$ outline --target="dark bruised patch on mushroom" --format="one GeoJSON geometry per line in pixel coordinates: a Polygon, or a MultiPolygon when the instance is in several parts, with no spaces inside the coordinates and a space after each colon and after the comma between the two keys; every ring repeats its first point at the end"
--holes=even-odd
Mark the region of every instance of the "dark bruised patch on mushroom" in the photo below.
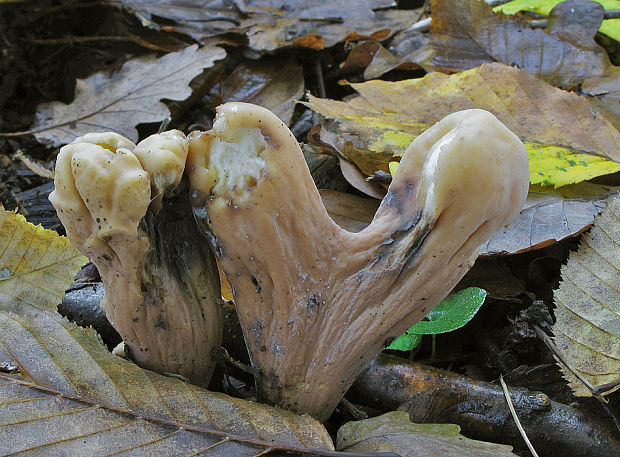
{"type": "Polygon", "coordinates": [[[258,282],[258,281],[254,275],[251,275],[251,280],[253,284],[254,284],[256,288],[256,292],[259,293],[263,290],[262,289],[258,282]]]}
{"type": "Polygon", "coordinates": [[[389,337],[384,341],[383,346],[386,348],[392,344],[392,342],[397,338],[393,337],[389,337]]]}
{"type": "Polygon", "coordinates": [[[155,327],[160,328],[164,330],[166,330],[166,326],[161,316],[160,316],[156,322],[155,325],[155,327]]]}
{"type": "Polygon", "coordinates": [[[396,208],[400,213],[402,206],[400,195],[389,188],[381,203],[383,205],[396,208]]]}
{"type": "Polygon", "coordinates": [[[421,249],[424,244],[425,240],[427,236],[432,230],[433,226],[429,224],[424,226],[405,254],[404,255],[404,262],[399,275],[410,267],[413,262],[413,260],[421,249]]]}
{"type": "Polygon", "coordinates": [[[308,317],[309,317],[316,311],[319,306],[319,301],[316,295],[317,294],[312,294],[308,300],[306,304],[306,309],[308,317]]]}
{"type": "Polygon", "coordinates": [[[257,347],[261,344],[258,342],[262,339],[263,333],[265,326],[264,322],[261,320],[257,319],[251,323],[249,329],[255,341],[254,342],[257,347]]]}

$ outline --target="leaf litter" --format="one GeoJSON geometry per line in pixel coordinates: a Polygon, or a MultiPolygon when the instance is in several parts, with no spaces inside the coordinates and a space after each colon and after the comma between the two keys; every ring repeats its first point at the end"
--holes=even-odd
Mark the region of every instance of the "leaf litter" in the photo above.
{"type": "MultiPolygon", "coordinates": [[[[387,2],[364,2],[373,7],[355,12],[340,2],[333,4],[333,8],[310,8],[322,2],[291,2],[292,7],[278,9],[280,5],[256,1],[227,3],[213,1],[204,3],[199,10],[192,11],[195,2],[185,3],[189,7],[185,13],[180,13],[179,2],[172,0],[157,5],[126,1],[116,3],[141,5],[145,8],[127,9],[126,13],[142,22],[154,35],[182,37],[178,32],[185,33],[204,43],[225,43],[229,55],[237,53],[253,59],[267,52],[282,50],[287,54],[264,57],[256,63],[246,60],[236,67],[227,62],[225,75],[210,94],[227,98],[240,98],[283,110],[282,116],[294,123],[300,110],[293,111],[294,100],[298,100],[300,88],[305,84],[298,76],[301,72],[299,66],[284,64],[293,60],[303,63],[303,72],[307,78],[305,86],[313,84],[312,68],[320,64],[324,69],[334,64],[328,60],[336,54],[332,46],[337,43],[349,50],[349,42],[358,42],[361,50],[365,47],[371,58],[358,67],[364,74],[353,74],[352,80],[357,81],[378,76],[394,69],[405,71],[420,71],[418,66],[409,63],[416,62],[428,69],[430,60],[423,40],[412,39],[404,27],[419,16],[419,11],[390,10],[387,2]],[[269,62],[282,58],[283,67],[293,69],[278,73],[269,62]],[[390,42],[383,40],[400,30],[400,34],[390,42]],[[308,49],[323,50],[322,54],[308,54],[308,49]],[[384,24],[388,25],[382,29],[376,29],[384,24]]],[[[613,172],[617,166],[618,127],[616,93],[618,79],[613,66],[610,71],[584,80],[582,88],[590,97],[586,98],[554,89],[556,97],[548,97],[553,88],[526,76],[504,81],[506,87],[516,90],[500,103],[490,103],[490,109],[499,112],[506,111],[515,116],[513,130],[525,127],[532,129],[518,134],[525,139],[535,171],[543,174],[532,175],[532,182],[561,186],[557,189],[535,185],[522,215],[524,224],[518,224],[515,232],[505,231],[492,245],[485,248],[486,254],[511,253],[552,244],[557,240],[581,232],[589,226],[594,215],[599,212],[606,199],[617,191],[614,187],[588,183],[566,184],[613,172]],[[544,135],[534,129],[540,121],[541,112],[544,119],[553,121],[543,129],[544,135]],[[563,110],[574,122],[561,123],[563,110]],[[580,109],[573,111],[577,99],[581,100],[580,109]],[[529,105],[536,107],[531,111],[524,110],[529,105]],[[606,138],[605,129],[610,125],[616,129],[608,129],[606,138]],[[602,121],[597,125],[592,120],[602,121]]],[[[168,437],[179,435],[179,443],[194,445],[201,442],[187,439],[184,432],[178,432],[178,425],[188,425],[187,418],[195,418],[194,408],[180,409],[182,418],[172,424],[164,424],[167,412],[152,397],[159,387],[176,393],[174,399],[165,401],[165,407],[175,404],[176,400],[186,407],[189,403],[181,392],[189,386],[171,378],[158,377],[125,362],[120,365],[104,363],[108,356],[94,332],[78,328],[55,315],[40,314],[35,320],[2,310],[2,322],[15,331],[13,335],[4,335],[14,348],[19,346],[22,337],[25,343],[20,353],[23,360],[28,360],[27,347],[39,355],[45,344],[50,354],[48,368],[53,380],[61,380],[63,374],[66,387],[87,389],[86,381],[101,382],[91,373],[79,374],[75,367],[91,359],[110,370],[108,377],[114,380],[115,386],[104,391],[112,395],[108,398],[119,399],[126,393],[131,405],[138,404],[157,414],[147,425],[143,419],[145,414],[132,407],[121,413],[105,406],[101,417],[94,416],[88,427],[100,420],[109,425],[120,417],[125,421],[135,412],[134,426],[141,427],[137,441],[143,440],[135,452],[140,455],[146,455],[144,450],[163,437],[157,432],[168,433],[163,440],[168,442],[159,449],[164,453],[181,448],[166,448],[172,441],[168,437]],[[124,391],[118,386],[138,382],[145,377],[151,382],[145,391],[124,391]],[[76,353],[70,358],[51,342],[56,336],[76,353]],[[33,343],[30,335],[42,335],[33,343]],[[120,398],[113,390],[121,393],[120,398]]],[[[350,149],[335,143],[353,162],[350,176],[360,182],[378,170],[387,170],[387,164],[402,152],[410,140],[435,122],[425,111],[413,124],[406,119],[407,113],[401,113],[399,105],[408,105],[408,96],[397,93],[397,110],[381,109],[381,91],[377,91],[376,98],[363,96],[363,90],[359,90],[360,97],[349,99],[352,115],[327,122],[323,130],[332,139],[342,137],[350,149]],[[347,130],[345,123],[354,120],[365,127],[364,121],[374,122],[379,128],[370,135],[363,131],[347,130]],[[382,144],[391,146],[381,150],[382,144]],[[367,118],[361,121],[354,116],[367,118]]],[[[2,402],[3,411],[14,412],[13,419],[23,417],[30,424],[44,425],[46,420],[36,414],[50,414],[49,423],[62,433],[74,425],[70,420],[62,424],[55,416],[66,413],[65,407],[81,410],[66,415],[71,418],[87,417],[89,407],[78,398],[74,400],[48,391],[58,409],[47,409],[48,405],[29,409],[20,404],[12,410],[2,402]],[[61,399],[74,403],[61,404],[61,399]]],[[[354,231],[363,229],[366,219],[372,218],[377,201],[325,190],[321,192],[324,200],[332,199],[332,216],[342,225],[349,223],[354,231]]],[[[279,421],[286,420],[268,414],[264,422],[254,417],[247,422],[248,417],[229,417],[227,424],[242,431],[256,426],[252,420],[278,434],[278,430],[284,430],[283,435],[287,434],[289,429],[279,421]]],[[[461,108],[458,98],[454,102],[440,93],[432,93],[419,107],[440,109],[443,103],[450,112],[461,108]]],[[[2,293],[2,282],[8,285],[13,273],[10,267],[0,267],[0,296],[11,301],[13,310],[27,311],[26,302],[16,302],[15,298],[2,293]]],[[[201,443],[215,454],[230,445],[232,432],[227,429],[218,441],[205,440],[201,443]]],[[[453,79],[452,84],[469,96],[477,90],[466,90],[474,82],[469,72],[445,78],[454,78],[465,75],[462,80],[453,79]]],[[[253,451],[257,453],[270,452],[269,443],[254,445],[253,443],[238,444],[241,453],[253,451]]],[[[216,399],[227,414],[234,409],[222,394],[205,393],[211,399],[216,399]]],[[[136,125],[144,122],[139,115],[124,122],[120,128],[131,130],[137,137],[136,125]]],[[[565,75],[556,75],[569,81],[580,80],[581,76],[568,67],[565,75]]],[[[18,387],[33,397],[29,400],[39,399],[38,391],[30,385],[18,387]]],[[[16,366],[11,357],[0,349],[0,362],[7,360],[11,366],[16,366]]],[[[41,443],[40,451],[54,445],[47,437],[41,443]]],[[[160,100],[150,96],[149,101],[157,112],[160,100]]],[[[75,452],[84,451],[77,440],[72,440],[75,452]]],[[[1,391],[15,393],[17,388],[14,383],[1,391]]],[[[98,438],[88,439],[90,445],[102,445],[98,438]]],[[[111,435],[96,431],[92,436],[107,438],[111,435]]],[[[21,375],[14,376],[13,381],[24,378],[28,371],[22,371],[21,375]]],[[[402,455],[408,455],[413,450],[405,448],[400,451],[402,455]]],[[[432,74],[423,79],[441,78],[440,74],[432,74]]],[[[514,297],[524,293],[514,290],[508,296],[514,297]]],[[[384,98],[388,104],[394,93],[389,93],[384,98]]],[[[222,74],[214,72],[210,84],[222,74]]],[[[180,84],[187,91],[189,84],[188,80],[180,84]]],[[[193,94],[198,95],[209,87],[205,86],[193,94]]],[[[114,430],[129,430],[123,424],[114,430]]],[[[588,40],[589,52],[596,50],[588,40]]],[[[326,432],[320,426],[317,437],[326,432]]],[[[229,399],[237,406],[241,400],[229,399]]],[[[7,440],[11,442],[15,434],[9,434],[7,440]]],[[[454,437],[457,442],[462,439],[458,433],[454,437]]],[[[374,437],[366,437],[361,440],[373,441],[374,437]]],[[[37,401],[28,401],[29,406],[36,405],[37,401]]],[[[247,414],[259,414],[258,410],[253,410],[247,414]]],[[[545,52],[552,52],[554,48],[545,48],[545,52]]],[[[59,140],[43,140],[51,144],[59,140]]],[[[326,447],[332,444],[327,436],[326,447]]],[[[162,114],[157,122],[166,117],[162,114]]],[[[105,84],[107,76],[101,80],[105,84]]],[[[203,107],[212,107],[207,103],[203,107]]],[[[480,285],[477,281],[472,286],[480,285]]]]}
{"type": "Polygon", "coordinates": [[[432,5],[432,22],[431,26],[434,54],[430,61],[433,70],[451,73],[474,68],[482,64],[495,61],[516,66],[538,76],[553,85],[565,88],[573,87],[590,77],[605,75],[611,64],[606,52],[593,40],[605,13],[602,6],[586,0],[569,0],[561,3],[551,11],[546,29],[532,29],[528,23],[520,18],[493,12],[491,7],[486,2],[477,0],[433,0],[432,5]]]}

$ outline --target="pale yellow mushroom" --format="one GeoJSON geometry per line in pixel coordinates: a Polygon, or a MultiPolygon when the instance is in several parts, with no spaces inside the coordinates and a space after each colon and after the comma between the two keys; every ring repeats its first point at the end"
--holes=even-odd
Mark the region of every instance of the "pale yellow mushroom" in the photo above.
{"type": "Polygon", "coordinates": [[[220,347],[222,332],[222,315],[218,273],[214,257],[195,224],[188,201],[187,180],[182,181],[187,153],[187,139],[181,131],[172,131],[153,136],[136,145],[115,133],[89,134],[62,148],[57,160],[54,192],[50,197],[73,245],[92,260],[101,274],[107,292],[101,304],[109,320],[121,335],[131,356],[140,366],[162,373],[177,374],[203,386],[207,384],[215,363],[214,350],[220,347]]]}
{"type": "Polygon", "coordinates": [[[361,233],[350,233],[337,226],[328,216],[293,135],[279,119],[266,109],[243,103],[230,103],[220,106],[213,130],[191,135],[186,170],[190,178],[192,204],[197,220],[202,223],[233,289],[235,302],[253,366],[257,369],[257,386],[260,399],[326,420],[360,371],[392,340],[425,315],[448,294],[477,258],[479,246],[519,213],[526,198],[529,178],[527,155],[521,141],[489,112],[469,109],[448,116],[421,135],[410,145],[371,225],[361,233]]]}

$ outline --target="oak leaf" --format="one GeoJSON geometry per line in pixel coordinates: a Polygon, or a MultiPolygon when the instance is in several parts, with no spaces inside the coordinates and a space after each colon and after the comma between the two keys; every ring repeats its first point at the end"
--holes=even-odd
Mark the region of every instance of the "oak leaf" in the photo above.
{"type": "Polygon", "coordinates": [[[140,123],[161,122],[169,116],[170,112],[168,108],[161,100],[184,100],[193,93],[188,84],[205,69],[213,66],[214,62],[225,57],[227,52],[217,47],[208,47],[198,48],[195,44],[181,51],[167,54],[159,58],[149,56],[131,59],[124,64],[120,70],[110,75],[102,72],[77,80],[74,101],[68,105],[60,102],[45,103],[38,106],[34,125],[28,133],[33,133],[38,140],[56,146],[69,143],[78,137],[94,131],[111,131],[122,135],[135,142],[139,139],[135,126],[140,123]]]}

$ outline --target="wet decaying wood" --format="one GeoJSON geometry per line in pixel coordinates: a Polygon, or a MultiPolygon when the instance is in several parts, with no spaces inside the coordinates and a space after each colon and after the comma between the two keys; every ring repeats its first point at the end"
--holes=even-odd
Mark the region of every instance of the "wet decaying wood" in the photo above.
{"type": "MultiPolygon", "coordinates": [[[[453,373],[381,353],[358,378],[349,392],[349,398],[363,404],[368,404],[381,410],[401,409],[408,412],[412,421],[420,423],[455,423],[461,426],[463,434],[473,438],[508,444],[522,448],[522,440],[511,416],[501,386],[491,383],[478,381],[453,373]]],[[[511,397],[521,422],[539,455],[586,456],[620,456],[620,439],[606,423],[569,406],[550,400],[545,394],[509,386],[511,397]]]]}

